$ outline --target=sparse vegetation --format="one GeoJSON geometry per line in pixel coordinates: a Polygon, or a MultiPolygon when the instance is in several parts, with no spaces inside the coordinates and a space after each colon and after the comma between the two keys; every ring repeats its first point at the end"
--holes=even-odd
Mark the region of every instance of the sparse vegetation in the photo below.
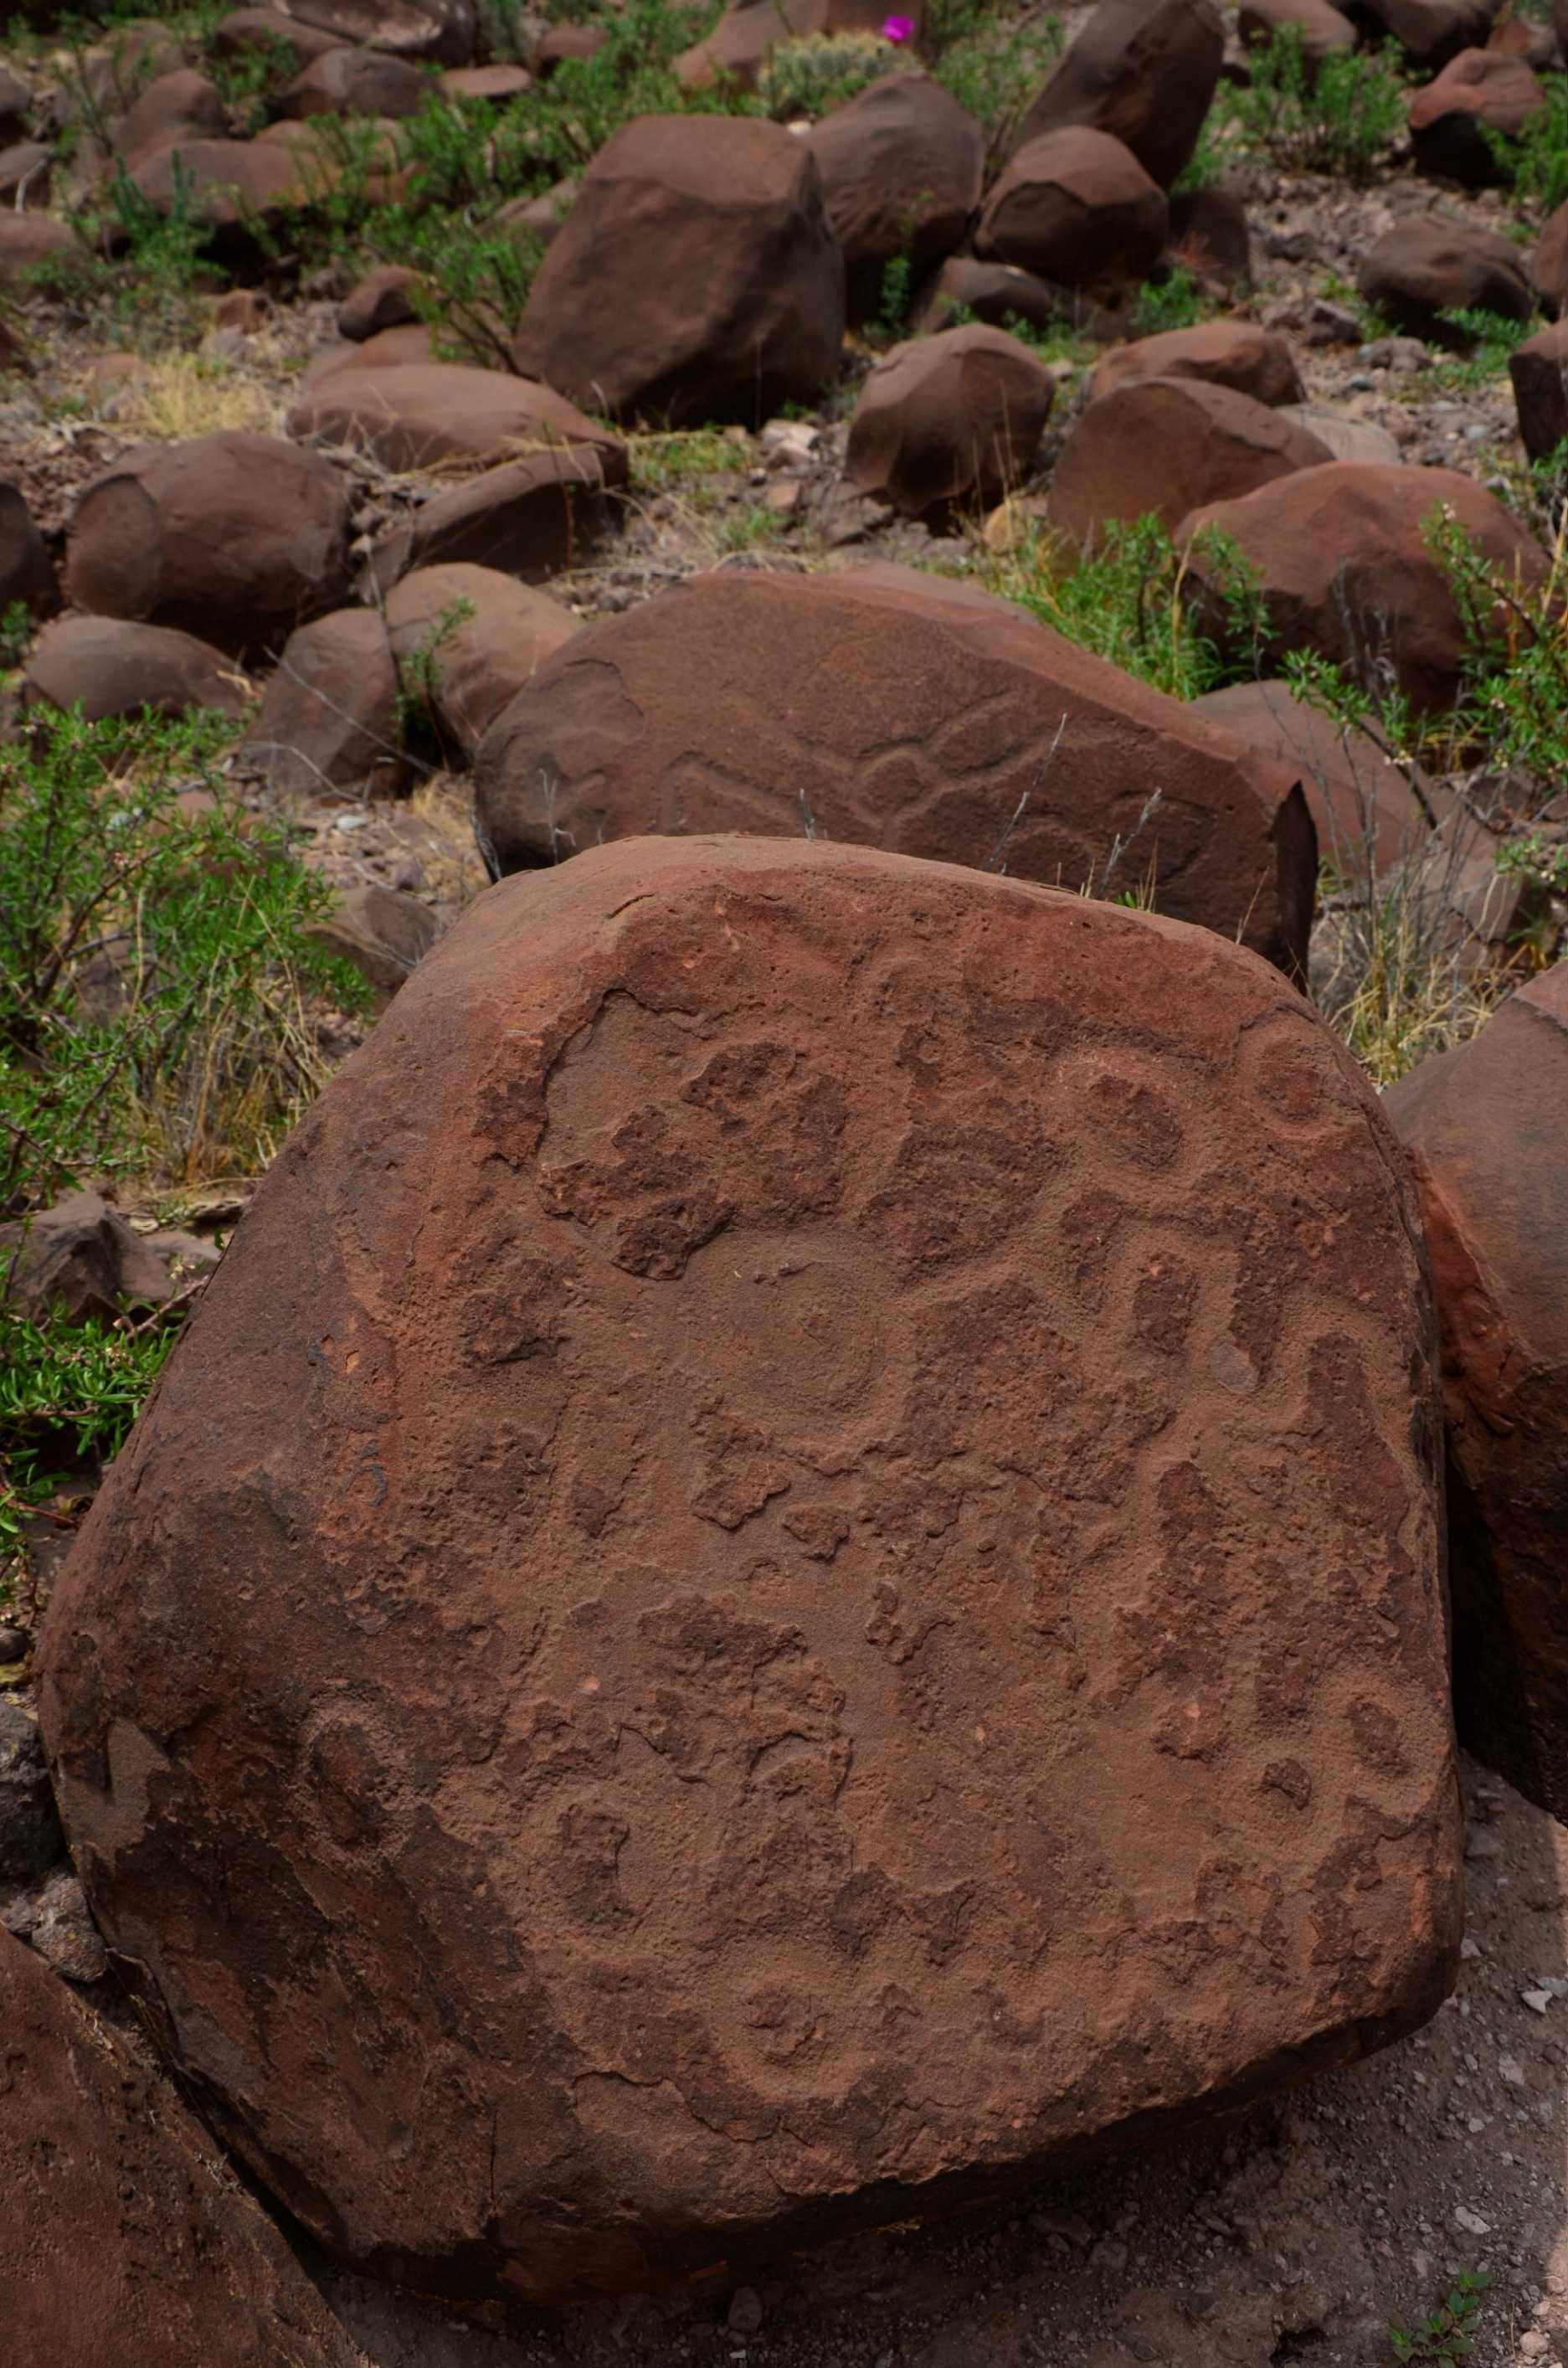
{"type": "Polygon", "coordinates": [[[1284,25],[1267,41],[1249,46],[1245,56],[1249,80],[1244,87],[1221,83],[1210,130],[1210,169],[1224,152],[1267,161],[1278,168],[1332,174],[1353,182],[1365,179],[1404,129],[1407,85],[1394,49],[1335,51],[1314,62],[1300,28],[1284,25]]]}
{"type": "Polygon", "coordinates": [[[1457,2362],[1468,2359],[1472,2351],[1474,2319],[1492,2280],[1486,2271],[1460,2271],[1438,2309],[1411,2329],[1395,2323],[1390,2328],[1394,2362],[1457,2362]]]}

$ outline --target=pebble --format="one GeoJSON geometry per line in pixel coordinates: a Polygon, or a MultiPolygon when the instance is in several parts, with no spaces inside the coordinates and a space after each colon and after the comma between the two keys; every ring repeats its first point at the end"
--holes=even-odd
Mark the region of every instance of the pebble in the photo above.
{"type": "Polygon", "coordinates": [[[7,1625],[0,1627],[0,1665],[11,1665],[22,1659],[27,1652],[28,1640],[25,1631],[7,1625]]]}
{"type": "Polygon", "coordinates": [[[1551,2002],[1551,1993],[1543,1989],[1528,1988],[1519,1992],[1521,2002],[1538,2014],[1545,2015],[1551,2002]]]}
{"type": "Polygon", "coordinates": [[[1522,2066],[1517,2058],[1510,2056],[1504,2056],[1499,2059],[1498,2067],[1499,2076],[1506,2084],[1522,2089],[1526,2084],[1526,2076],[1522,2066]]]}
{"type": "Polygon", "coordinates": [[[732,2332],[749,2335],[757,2332],[763,2324],[764,2311],[760,2296],[754,2288],[744,2286],[735,2291],[729,2307],[727,2324],[732,2332]]]}
{"type": "Polygon", "coordinates": [[[1456,2226],[1465,2233],[1477,2237],[1484,2237],[1491,2233],[1491,2225],[1470,2208],[1462,2205],[1456,2208],[1452,2216],[1456,2226]]]}

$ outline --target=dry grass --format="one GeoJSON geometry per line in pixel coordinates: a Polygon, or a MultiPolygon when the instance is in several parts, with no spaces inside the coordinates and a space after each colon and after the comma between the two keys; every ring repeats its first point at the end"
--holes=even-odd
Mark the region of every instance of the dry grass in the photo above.
{"type": "Polygon", "coordinates": [[[88,385],[88,396],[125,434],[148,442],[177,442],[221,431],[246,430],[279,434],[290,397],[286,388],[269,383],[257,370],[199,352],[170,352],[153,359],[137,358],[137,367],[106,392],[88,385]]]}

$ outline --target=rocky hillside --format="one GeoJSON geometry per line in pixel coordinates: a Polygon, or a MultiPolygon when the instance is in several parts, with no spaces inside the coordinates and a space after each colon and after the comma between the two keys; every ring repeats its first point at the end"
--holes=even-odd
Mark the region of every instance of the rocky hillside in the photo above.
{"type": "Polygon", "coordinates": [[[1556,964],[1568,887],[1568,16],[1523,0],[1113,0],[1062,10],[989,0],[296,0],[73,15],[28,0],[0,35],[0,2079],[18,2367],[567,2368],[1108,2368],[1568,2361],[1568,967],[1556,964]]]}

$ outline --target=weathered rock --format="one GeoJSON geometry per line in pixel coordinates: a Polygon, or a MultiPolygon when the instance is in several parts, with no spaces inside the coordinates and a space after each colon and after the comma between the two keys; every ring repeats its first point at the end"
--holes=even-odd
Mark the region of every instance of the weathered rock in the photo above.
{"type": "Polygon", "coordinates": [[[1387,1094],[1384,1105],[1414,1160],[1427,1227],[1440,1321],[1449,1467],[1450,1554],[1456,1703],[1462,1734],[1479,1755],[1558,1818],[1568,1813],[1568,1661],[1563,1640],[1562,1602],[1568,1456],[1562,1409],[1568,1402],[1568,1304],[1560,1284],[1561,1247],[1568,1217],[1565,1114],[1568,1110],[1568,966],[1551,969],[1510,997],[1468,1044],[1423,1063],[1387,1094]]]}
{"type": "Polygon", "coordinates": [[[51,193],[55,151],[42,142],[21,142],[0,149],[0,203],[14,211],[46,209],[51,193]]]}
{"type": "Polygon", "coordinates": [[[407,524],[396,528],[376,546],[367,565],[368,591],[381,597],[409,570],[460,563],[492,568],[529,582],[544,581],[580,561],[613,521],[613,491],[627,480],[624,446],[562,447],[485,472],[422,505],[407,524]]]}
{"type": "Polygon", "coordinates": [[[23,78],[0,63],[0,138],[8,142],[19,141],[25,137],[32,124],[35,106],[34,95],[30,86],[23,78]]]}
{"type": "Polygon", "coordinates": [[[184,632],[107,617],[72,615],[44,628],[28,655],[23,678],[27,695],[62,710],[79,705],[89,721],[143,713],[176,715],[196,709],[239,716],[252,695],[247,680],[230,656],[184,632]]]}
{"type": "MultiPolygon", "coordinates": [[[[377,330],[359,343],[347,339],[320,350],[308,365],[300,381],[301,399],[316,395],[330,380],[342,374],[470,366],[438,363],[430,324],[415,321],[377,330]]],[[[408,399],[400,381],[392,390],[401,401],[408,399]]],[[[476,374],[493,379],[502,374],[481,370],[476,374]]]]}
{"type": "Polygon", "coordinates": [[[879,308],[883,273],[895,260],[907,257],[912,272],[924,273],[957,248],[980,204],[985,159],[985,138],[978,123],[940,85],[919,74],[904,73],[880,80],[816,123],[807,142],[818,170],[826,216],[845,252],[850,318],[859,319],[879,308]]]}
{"type": "Polygon", "coordinates": [[[579,630],[577,618],[546,595],[495,569],[463,563],[421,568],[403,577],[387,595],[384,614],[405,696],[428,698],[438,730],[471,758],[489,724],[532,677],[539,666],[579,630]]]}
{"type": "Polygon", "coordinates": [[[17,2368],[38,2368],[68,2356],[72,2368],[122,2368],[132,2359],[165,2368],[357,2368],[358,2351],[335,2325],[270,2220],[216,2161],[213,2143],[165,2080],[152,2073],[120,2036],[74,2000],[51,1972],[19,1942],[0,1933],[0,2029],[5,2030],[6,2089],[0,2125],[0,2184],[7,2202],[6,2346],[17,2368]]]}
{"type": "Polygon", "coordinates": [[[1521,441],[1531,461],[1545,459],[1568,439],[1568,321],[1559,321],[1523,342],[1508,359],[1521,441]]]}
{"type": "Polygon", "coordinates": [[[1372,687],[1392,674],[1419,710],[1452,705],[1464,668],[1467,649],[1461,619],[1444,570],[1426,540],[1427,525],[1443,510],[1449,511],[1485,559],[1531,589],[1542,586],[1550,569],[1545,552],[1496,498],[1468,476],[1450,470],[1332,463],[1294,472],[1242,498],[1210,505],[1183,520],[1177,540],[1192,547],[1186,582],[1222,640],[1227,630],[1220,578],[1201,548],[1203,528],[1212,526],[1237,545],[1257,578],[1270,629],[1265,647],[1274,656],[1297,648],[1315,649],[1372,687]]]}
{"type": "Polygon", "coordinates": [[[1192,510],[1237,497],[1294,472],[1325,463],[1332,456],[1310,430],[1233,388],[1194,378],[1132,377],[1090,403],[1074,423],[1052,472],[1047,509],[1051,525],[1087,547],[1095,543],[1108,522],[1155,515],[1172,529],[1192,510]]]}
{"type": "Polygon", "coordinates": [[[1091,128],[1047,132],[1019,149],[987,199],[974,238],[975,254],[983,259],[1010,263],[1059,284],[1122,286],[1141,279],[1165,248],[1169,212],[1164,192],[1119,141],[1091,128]]]}
{"type": "Polygon", "coordinates": [[[1459,1808],[1447,1697],[1433,1334],[1414,1201],[1371,1092],[1308,1006],[1233,944],[1028,884],[835,845],[735,840],[611,847],[481,898],[426,961],[269,1175],[56,1587],[40,1649],[43,1726],[68,1828],[100,1923],[244,2158],[332,2248],[434,2290],[542,2302],[639,2288],[845,2228],[964,2203],[1105,2141],[1361,2054],[1431,2013],[1454,1974],[1461,1920],[1459,1808]]]}
{"type": "Polygon", "coordinates": [[[1403,456],[1399,444],[1391,432],[1374,422],[1319,409],[1308,404],[1286,405],[1286,414],[1319,438],[1334,460],[1390,466],[1402,464],[1403,456]]]}
{"type": "Polygon", "coordinates": [[[278,0],[285,14],[348,45],[371,47],[406,57],[427,60],[445,66],[465,66],[472,62],[478,33],[477,0],[278,0]]]}
{"type": "Polygon", "coordinates": [[[1355,14],[1367,17],[1397,41],[1413,63],[1435,71],[1465,50],[1484,44],[1500,0],[1356,0],[1355,14]]]}
{"type": "Polygon", "coordinates": [[[34,614],[46,614],[58,605],[58,592],[52,562],[21,489],[11,480],[0,478],[0,612],[22,603],[34,614]]]}
{"type": "Polygon", "coordinates": [[[26,1219],[0,1225],[0,1285],[6,1304],[26,1315],[37,1315],[51,1308],[72,1323],[119,1315],[125,1304],[161,1305],[172,1293],[167,1264],[97,1193],[78,1190],[26,1219]]]}
{"type": "Polygon", "coordinates": [[[184,206],[211,231],[250,236],[255,223],[270,222],[283,211],[324,195],[332,178],[332,166],[324,154],[302,154],[290,146],[259,138],[253,140],[182,140],[156,151],[130,176],[139,194],[158,211],[168,215],[184,206]]]}
{"type": "Polygon", "coordinates": [[[85,1986],[103,1980],[108,1971],[108,1953],[95,1922],[80,1880],[69,1867],[62,1867],[49,1876],[29,1904],[28,1944],[52,1972],[67,1981],[85,1986]]]}
{"type": "Polygon", "coordinates": [[[183,67],[149,84],[113,128],[111,145],[123,165],[132,172],[165,148],[192,142],[225,140],[227,126],[222,99],[215,85],[206,75],[183,67]]]}
{"type": "Polygon", "coordinates": [[[1568,302],[1568,201],[1564,201],[1546,221],[1531,263],[1531,277],[1546,310],[1554,316],[1561,314],[1568,302]]]}
{"type": "Polygon", "coordinates": [[[1282,30],[1299,34],[1305,56],[1315,64],[1331,55],[1354,50],[1358,36],[1353,23],[1327,0],[1242,0],[1238,17],[1238,33],[1244,47],[1268,45],[1282,30]]]}
{"type": "Polygon", "coordinates": [[[491,218],[494,226],[506,228],[528,253],[549,245],[558,234],[575,200],[579,184],[575,177],[568,177],[535,198],[512,199],[491,218]]]}
{"type": "Polygon", "coordinates": [[[1015,267],[957,255],[950,257],[917,293],[910,313],[910,329],[920,333],[961,324],[951,318],[955,312],[971,314],[989,326],[1006,328],[1019,324],[1047,329],[1069,326],[1101,343],[1125,335],[1124,321],[1078,290],[1056,286],[1015,267]]]}
{"type": "Polygon", "coordinates": [[[567,21],[549,26],[540,36],[528,54],[533,76],[540,81],[547,80],[558,66],[570,61],[585,62],[597,56],[609,40],[608,28],[603,25],[579,24],[567,21]]]}
{"type": "MultiPolygon", "coordinates": [[[[698,89],[725,81],[742,89],[755,89],[760,70],[778,46],[794,37],[830,33],[880,34],[888,14],[881,0],[733,0],[710,34],[675,60],[675,72],[684,89],[698,89]]],[[[925,11],[920,0],[915,0],[903,12],[918,30],[925,11]]]]}
{"type": "Polygon", "coordinates": [[[415,322],[418,318],[411,299],[413,290],[424,283],[419,273],[406,267],[384,264],[374,268],[361,279],[339,307],[335,321],[340,336],[358,344],[383,331],[415,322]]]}
{"type": "Polygon", "coordinates": [[[1441,316],[1457,310],[1481,309],[1515,320],[1527,320],[1534,309],[1534,297],[1522,252],[1500,235],[1439,218],[1403,222],[1374,242],[1358,267],[1358,282],[1361,294],[1402,328],[1425,337],[1452,337],[1441,316]]]}
{"type": "Polygon", "coordinates": [[[581,450],[619,456],[624,475],[624,446],[547,385],[498,371],[439,362],[372,367],[368,359],[359,367],[335,369],[316,380],[287,416],[290,435],[369,450],[388,470],[416,471],[452,461],[475,462],[581,450]]]}
{"type": "Polygon", "coordinates": [[[50,268],[80,252],[77,243],[65,224],[37,210],[0,211],[0,287],[52,286],[50,268]]]}
{"type": "Polygon", "coordinates": [[[66,1854],[36,1722],[18,1703],[0,1697],[0,1884],[32,1883],[66,1854]]]}
{"type": "Polygon", "coordinates": [[[307,64],[278,99],[278,111],[287,118],[304,119],[322,115],[370,117],[392,120],[420,112],[429,85],[426,76],[409,59],[369,49],[334,48],[307,64]]]}
{"type": "Polygon", "coordinates": [[[760,120],[697,115],[640,118],[616,132],[585,171],[575,204],[540,267],[512,350],[516,369],[615,417],[641,412],[679,421],[736,416],[759,425],[790,400],[815,400],[837,375],[845,316],[844,260],[823,209],[820,182],[808,148],[781,127],[760,120]]]}
{"type": "Polygon", "coordinates": [[[1315,878],[1315,846],[1294,777],[1256,760],[1170,700],[999,602],[898,568],[823,577],[714,573],[588,629],[546,664],[487,733],[476,763],[476,826],[503,871],[551,861],[597,841],[651,832],[803,832],[1076,886],[1100,879],[1119,835],[1129,886],[1152,875],[1162,910],[1234,934],[1287,966],[1302,962],[1315,878]]]}
{"type": "Polygon", "coordinates": [[[1126,382],[1150,377],[1190,379],[1228,387],[1262,404],[1276,407],[1303,401],[1303,388],[1288,341],[1279,334],[1242,320],[1217,320],[1142,338],[1113,348],[1096,366],[1090,382],[1091,400],[1097,400],[1126,382]]]}
{"type": "Polygon", "coordinates": [[[1401,766],[1368,732],[1342,727],[1327,715],[1295,697],[1284,680],[1238,683],[1194,700],[1195,712],[1296,771],[1316,828],[1320,856],[1346,882],[1363,884],[1425,845],[1437,817],[1447,809],[1442,793],[1418,768],[1401,766]]]}
{"type": "Polygon", "coordinates": [[[1249,289],[1254,277],[1250,228],[1244,204],[1236,193],[1222,187],[1176,189],[1170,197],[1167,260],[1236,295],[1249,289]]]}
{"type": "Polygon", "coordinates": [[[956,508],[990,508],[1029,473],[1051,405],[1055,385],[1051,373],[1028,347],[1004,331],[974,324],[897,345],[876,363],[865,380],[850,426],[846,462],[846,476],[864,493],[908,515],[945,522],[956,508]]]}
{"type": "Polygon", "coordinates": [[[340,603],[348,589],[348,483],[324,460],[281,439],[245,431],[222,431],[177,445],[131,450],[83,491],[68,520],[66,586],[72,603],[87,612],[175,625],[231,647],[244,646],[340,603]]]}
{"type": "Polygon", "coordinates": [[[307,933],[325,951],[357,967],[383,1001],[398,990],[434,944],[439,933],[437,919],[428,905],[411,895],[373,882],[360,882],[340,894],[332,912],[311,925],[307,933]]]}
{"type": "Polygon", "coordinates": [[[372,609],[346,609],[302,626],[290,635],[267,689],[244,750],[245,760],[262,772],[278,795],[295,796],[326,790],[362,790],[368,794],[393,794],[403,786],[405,774],[398,705],[398,678],[386,628],[380,615],[372,609]]]}
{"type": "Polygon", "coordinates": [[[210,37],[210,47],[218,56],[233,57],[257,48],[271,50],[280,45],[292,52],[296,72],[331,49],[343,45],[339,36],[305,24],[282,11],[281,7],[257,6],[235,9],[220,21],[210,37]]]}
{"type": "Polygon", "coordinates": [[[1461,51],[1432,83],[1411,96],[1408,118],[1417,164],[1425,170],[1450,177],[1471,187],[1488,187],[1505,177],[1486,137],[1487,131],[1517,137],[1546,103],[1546,91],[1525,60],[1485,49],[1461,51]]]}
{"type": "Polygon", "coordinates": [[[440,76],[440,86],[445,96],[465,102],[506,103],[524,95],[532,87],[534,77],[525,67],[499,62],[483,65],[449,70],[440,76]]]}
{"type": "Polygon", "coordinates": [[[1027,144],[1044,133],[1083,127],[1110,134],[1130,150],[1152,178],[1167,189],[1189,160],[1212,102],[1223,57],[1223,21],[1214,0],[1101,0],[1023,120],[1018,138],[1027,144]]]}

